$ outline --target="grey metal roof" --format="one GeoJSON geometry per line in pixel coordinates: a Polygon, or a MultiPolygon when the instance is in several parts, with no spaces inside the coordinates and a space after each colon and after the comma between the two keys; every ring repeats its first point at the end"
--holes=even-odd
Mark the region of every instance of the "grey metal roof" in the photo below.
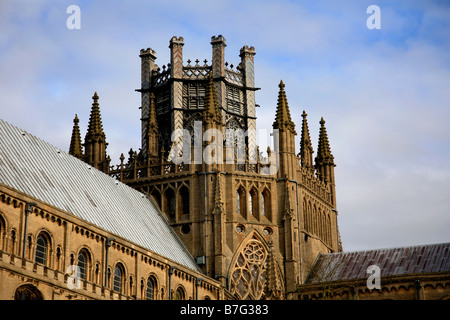
{"type": "Polygon", "coordinates": [[[200,271],[199,267],[153,202],[143,194],[94,168],[63,151],[40,139],[0,119],[0,183],[8,186],[76,216],[165,257],[196,271],[200,271]]]}
{"type": "Polygon", "coordinates": [[[361,251],[320,254],[307,278],[306,283],[315,283],[323,281],[332,281],[368,278],[367,268],[371,265],[377,265],[380,269],[380,276],[383,277],[399,275],[446,272],[450,272],[450,243],[423,245],[361,251]]]}

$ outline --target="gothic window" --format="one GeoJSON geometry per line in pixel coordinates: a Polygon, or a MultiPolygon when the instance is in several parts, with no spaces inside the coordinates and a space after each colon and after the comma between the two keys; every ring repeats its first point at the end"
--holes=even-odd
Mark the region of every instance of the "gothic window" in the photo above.
{"type": "Polygon", "coordinates": [[[242,186],[238,188],[236,195],[236,210],[238,214],[239,212],[242,216],[246,217],[246,213],[247,211],[246,207],[245,192],[244,188],[242,186]]]}
{"type": "Polygon", "coordinates": [[[318,228],[317,227],[318,223],[316,206],[314,204],[312,213],[313,217],[313,233],[317,235],[318,232],[317,231],[318,228]]]}
{"type": "Polygon", "coordinates": [[[122,293],[123,282],[124,276],[124,270],[123,266],[119,263],[115,266],[114,272],[113,289],[113,290],[118,292],[121,293],[122,293]]]}
{"type": "Polygon", "coordinates": [[[265,208],[264,193],[261,193],[260,202],[260,212],[261,216],[265,216],[266,212],[265,214],[265,208]]]}
{"type": "Polygon", "coordinates": [[[179,191],[179,210],[180,214],[189,214],[190,212],[189,194],[189,190],[186,186],[182,186],[179,191]]]}
{"type": "Polygon", "coordinates": [[[263,245],[259,240],[252,238],[239,253],[232,269],[230,278],[231,280],[231,294],[241,300],[248,299],[260,299],[262,295],[265,283],[266,275],[265,268],[266,264],[267,252],[263,245]]]}
{"type": "Polygon", "coordinates": [[[157,288],[156,284],[156,280],[153,276],[149,276],[147,282],[146,295],[146,299],[149,300],[155,300],[155,295],[157,288]]]}
{"type": "Polygon", "coordinates": [[[271,217],[270,218],[271,210],[271,204],[270,193],[268,189],[265,189],[261,194],[261,207],[260,209],[261,215],[266,216],[269,220],[271,217]]]}
{"type": "Polygon", "coordinates": [[[153,201],[154,199],[160,209],[162,209],[161,206],[161,198],[160,193],[157,189],[153,189],[151,192],[151,197],[152,195],[153,201]]]}
{"type": "Polygon", "coordinates": [[[184,290],[181,286],[179,287],[178,287],[174,295],[174,300],[185,300],[185,294],[184,290]]]}
{"type": "Polygon", "coordinates": [[[239,213],[240,213],[240,194],[238,189],[236,192],[236,212],[239,213]]]}
{"type": "Polygon", "coordinates": [[[254,216],[258,218],[258,194],[256,190],[257,189],[252,188],[249,193],[249,214],[254,216]]]}
{"type": "Polygon", "coordinates": [[[308,231],[308,221],[307,208],[307,204],[305,198],[303,201],[303,219],[304,227],[305,231],[308,231]]]}
{"type": "Polygon", "coordinates": [[[308,205],[307,212],[308,222],[307,224],[308,228],[308,232],[312,232],[312,214],[311,203],[309,200],[308,205]]]}
{"type": "Polygon", "coordinates": [[[173,189],[169,187],[165,192],[164,195],[165,204],[164,205],[164,210],[168,215],[171,219],[175,219],[175,213],[176,201],[175,194],[173,189]]]}
{"type": "Polygon", "coordinates": [[[47,257],[49,250],[48,251],[49,243],[47,238],[42,232],[38,237],[36,242],[35,261],[37,263],[39,263],[45,265],[47,264],[47,257]]]}

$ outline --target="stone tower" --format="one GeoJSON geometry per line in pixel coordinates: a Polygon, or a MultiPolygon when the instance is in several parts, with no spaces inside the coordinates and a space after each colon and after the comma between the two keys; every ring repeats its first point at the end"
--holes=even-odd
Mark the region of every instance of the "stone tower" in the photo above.
{"type": "Polygon", "coordinates": [[[206,275],[219,280],[237,299],[285,299],[295,292],[298,285],[303,283],[318,253],[341,251],[337,220],[335,191],[334,162],[323,119],[319,136],[318,154],[313,165],[313,151],[305,111],[302,116],[300,154],[296,154],[295,139],[297,133],[289,108],[285,85],[281,80],[273,127],[274,149],[262,154],[256,144],[256,116],[254,64],[255,51],[253,47],[243,46],[239,53],[240,61],[236,66],[225,61],[226,39],[221,35],[211,37],[212,61],[183,60],[184,38],[173,36],[169,43],[170,64],[160,67],[156,64],[156,52],[150,48],[140,50],[141,66],[141,87],[137,90],[141,95],[141,147],[139,152],[130,151],[128,160],[122,155],[120,164],[106,169],[109,174],[153,198],[189,252],[194,256],[206,275]]]}

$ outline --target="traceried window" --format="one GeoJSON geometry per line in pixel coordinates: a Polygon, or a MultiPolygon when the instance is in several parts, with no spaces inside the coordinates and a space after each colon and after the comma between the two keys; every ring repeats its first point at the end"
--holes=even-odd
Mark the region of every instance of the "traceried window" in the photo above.
{"type": "Polygon", "coordinates": [[[46,265],[47,260],[48,242],[46,238],[43,234],[40,234],[37,239],[36,244],[35,258],[35,262],[41,264],[46,265]]]}
{"type": "Polygon", "coordinates": [[[267,252],[262,243],[256,239],[250,239],[242,251],[238,254],[237,259],[231,272],[231,293],[239,299],[260,299],[262,295],[265,283],[266,275],[265,265],[266,267],[267,252]]]}

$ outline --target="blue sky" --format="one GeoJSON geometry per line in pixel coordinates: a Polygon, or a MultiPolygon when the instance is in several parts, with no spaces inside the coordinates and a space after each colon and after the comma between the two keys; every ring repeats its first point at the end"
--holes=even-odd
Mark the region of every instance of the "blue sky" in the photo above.
{"type": "Polygon", "coordinates": [[[74,114],[78,114],[83,137],[86,132],[93,92],[98,91],[104,127],[109,144],[108,151],[114,164],[119,162],[120,153],[140,148],[140,94],[134,91],[139,87],[140,75],[139,49],[149,47],[156,50],[160,67],[169,62],[169,40],[173,35],[184,37],[184,60],[211,59],[210,36],[222,34],[227,40],[226,61],[238,65],[239,49],[244,45],[255,46],[256,85],[262,89],[256,94],[259,129],[270,129],[274,119],[279,82],[283,79],[292,116],[300,133],[301,111],[306,109],[313,144],[316,151],[320,116],[325,118],[332,150],[336,160],[337,196],[341,237],[345,251],[433,243],[450,241],[450,128],[448,121],[450,114],[450,5],[444,1],[211,1],[38,1],[2,0],[0,6],[0,117],[64,150],[68,150],[74,114]],[[370,30],[366,27],[367,7],[374,4],[381,9],[381,30],[370,30]],[[81,9],[81,30],[68,30],[66,8],[74,3],[81,9]]]}

